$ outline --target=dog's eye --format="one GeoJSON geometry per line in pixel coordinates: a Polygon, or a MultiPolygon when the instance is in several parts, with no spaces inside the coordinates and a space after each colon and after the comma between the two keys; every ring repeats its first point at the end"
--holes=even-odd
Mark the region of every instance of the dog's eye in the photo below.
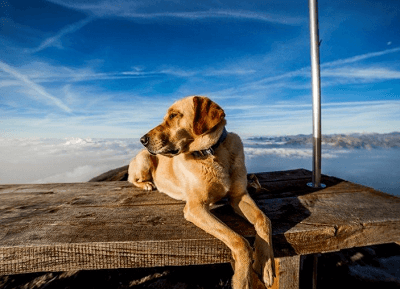
{"type": "Polygon", "coordinates": [[[171,113],[169,116],[170,121],[171,120],[177,116],[177,114],[175,113],[171,113]]]}

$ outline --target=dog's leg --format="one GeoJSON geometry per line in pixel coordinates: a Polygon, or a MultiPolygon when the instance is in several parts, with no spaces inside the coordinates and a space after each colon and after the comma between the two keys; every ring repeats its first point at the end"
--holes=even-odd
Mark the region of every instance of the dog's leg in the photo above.
{"type": "Polygon", "coordinates": [[[251,261],[252,263],[252,249],[248,241],[231,229],[212,214],[210,213],[208,205],[197,201],[192,201],[188,200],[184,209],[184,213],[185,219],[191,222],[208,233],[214,236],[226,244],[231,249],[233,258],[235,262],[234,265],[234,274],[232,280],[232,289],[244,289],[251,288],[252,275],[251,261]]]}
{"type": "Polygon", "coordinates": [[[272,233],[271,222],[266,216],[258,207],[248,193],[245,191],[239,194],[230,194],[230,202],[236,213],[237,213],[254,225],[257,233],[255,241],[255,250],[254,257],[255,261],[253,265],[254,270],[259,274],[264,282],[268,286],[272,286],[275,273],[273,252],[272,245],[272,233]]]}
{"type": "Polygon", "coordinates": [[[152,158],[150,154],[147,150],[143,150],[130,162],[128,172],[128,181],[140,188],[146,190],[150,191],[156,188],[152,181],[152,173],[154,164],[152,158]]]}

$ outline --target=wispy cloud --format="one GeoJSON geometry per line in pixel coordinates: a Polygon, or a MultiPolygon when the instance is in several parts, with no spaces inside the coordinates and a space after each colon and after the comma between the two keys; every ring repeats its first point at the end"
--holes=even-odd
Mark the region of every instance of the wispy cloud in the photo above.
{"type": "Polygon", "coordinates": [[[341,59],[336,60],[331,62],[327,62],[322,64],[321,65],[322,68],[327,67],[331,67],[338,66],[340,65],[353,63],[368,59],[385,55],[398,52],[400,51],[400,47],[396,47],[396,48],[389,49],[381,51],[368,53],[355,56],[347,58],[341,59]]]}
{"type": "Polygon", "coordinates": [[[352,78],[370,80],[375,80],[375,79],[379,80],[400,79],[400,71],[393,70],[379,67],[375,68],[359,68],[343,67],[345,68],[330,69],[326,69],[322,71],[322,77],[329,77],[352,78]]]}
{"type": "Polygon", "coordinates": [[[163,69],[147,71],[143,70],[135,69],[131,71],[126,71],[118,73],[115,73],[115,75],[123,76],[136,77],[150,77],[166,75],[170,75],[180,77],[188,77],[193,76],[199,73],[200,72],[193,71],[189,71],[177,68],[163,68],[163,69]]]}
{"type": "Polygon", "coordinates": [[[268,22],[280,24],[291,25],[298,25],[304,22],[305,19],[298,17],[286,17],[265,13],[256,12],[252,11],[236,10],[210,10],[206,11],[180,12],[171,12],[149,13],[135,13],[123,12],[118,15],[122,17],[139,18],[146,18],[144,19],[154,18],[169,17],[187,19],[192,20],[210,18],[224,18],[247,19],[268,22]]]}
{"type": "MultiPolygon", "coordinates": [[[[57,82],[67,82],[65,83],[82,82],[96,80],[112,80],[136,78],[174,77],[183,78],[189,78],[195,76],[201,77],[204,76],[241,76],[255,73],[257,70],[236,68],[232,69],[219,69],[209,68],[194,70],[189,70],[177,67],[162,67],[157,69],[149,70],[133,67],[132,70],[126,71],[103,72],[99,72],[91,67],[77,68],[66,66],[54,65],[41,61],[33,61],[19,69],[21,73],[36,83],[57,82]]],[[[20,83],[16,81],[10,81],[6,75],[0,75],[0,87],[9,86],[14,86],[20,83]]]]}
{"type": "Polygon", "coordinates": [[[37,84],[31,80],[26,76],[22,74],[7,64],[1,61],[0,62],[0,69],[9,74],[15,78],[19,80],[27,87],[33,90],[41,97],[47,100],[49,100],[55,105],[61,109],[69,113],[73,112],[72,111],[69,107],[64,104],[61,100],[50,94],[41,86],[37,84]]]}
{"type": "Polygon", "coordinates": [[[73,9],[82,11],[98,17],[119,17],[137,19],[175,18],[194,20],[213,18],[228,18],[250,20],[260,21],[288,25],[299,25],[304,23],[308,20],[304,17],[300,17],[285,15],[280,15],[255,11],[231,9],[217,9],[213,8],[200,10],[193,7],[193,11],[188,11],[188,5],[196,6],[191,3],[179,3],[182,5],[177,5],[175,11],[168,11],[168,8],[160,6],[159,10],[163,12],[155,12],[154,9],[158,9],[152,5],[143,4],[147,2],[119,1],[103,1],[96,3],[80,3],[76,1],[60,0],[47,0],[73,9]],[[181,12],[183,6],[187,11],[181,12]],[[141,12],[146,10],[149,12],[141,12]]]}
{"type": "MultiPolygon", "coordinates": [[[[36,83],[57,82],[64,82],[68,83],[89,81],[94,80],[109,80],[129,78],[134,78],[153,77],[157,75],[165,74],[168,72],[158,71],[151,71],[105,72],[99,72],[89,66],[87,67],[79,68],[63,65],[55,65],[42,61],[31,61],[19,69],[19,73],[24,75],[36,83]]],[[[11,82],[8,74],[0,74],[0,86],[7,86],[16,85],[20,82],[11,82]]]]}
{"type": "Polygon", "coordinates": [[[256,70],[252,69],[242,69],[238,68],[240,69],[222,69],[216,70],[218,69],[212,69],[203,73],[207,76],[222,76],[237,75],[241,76],[245,75],[252,74],[256,73],[256,70]]]}
{"type": "MultiPolygon", "coordinates": [[[[363,63],[364,60],[376,58],[395,53],[400,52],[400,47],[381,51],[358,55],[347,58],[339,59],[331,62],[321,63],[322,86],[325,87],[345,84],[358,83],[369,83],[386,80],[400,79],[400,72],[394,68],[390,68],[385,65],[376,64],[370,65],[363,63]],[[353,64],[360,63],[356,66],[344,66],[347,64],[353,64]]],[[[311,68],[309,66],[287,72],[282,74],[264,77],[259,80],[246,82],[226,89],[211,92],[221,98],[228,97],[235,98],[235,96],[240,98],[247,94],[260,95],[266,95],[266,92],[271,92],[284,89],[302,90],[310,88],[309,79],[311,75],[311,68]]]]}
{"type": "MultiPolygon", "coordinates": [[[[342,59],[339,59],[331,62],[321,63],[321,72],[328,76],[330,70],[326,70],[325,68],[337,67],[346,64],[355,63],[364,60],[398,52],[400,51],[400,47],[396,47],[398,48],[389,49],[381,51],[364,54],[342,59]]],[[[298,76],[304,76],[309,77],[311,68],[308,66],[300,69],[279,75],[275,76],[267,77],[258,82],[259,84],[263,83],[274,82],[278,80],[286,79],[291,78],[298,76]]],[[[388,72],[387,69],[377,68],[375,69],[371,68],[369,69],[358,69],[359,72],[355,73],[357,69],[353,69],[353,75],[357,75],[360,77],[364,75],[368,77],[377,72],[381,79],[385,76],[384,71],[388,72]]],[[[392,79],[393,74],[397,75],[398,72],[396,70],[394,74],[392,70],[392,73],[387,74],[388,79],[392,79]]],[[[348,68],[341,68],[343,73],[348,68]]],[[[330,71],[332,76],[335,74],[334,71],[330,71]]],[[[335,75],[340,77],[340,72],[335,75]]]]}
{"type": "Polygon", "coordinates": [[[0,88],[5,87],[13,86],[17,86],[21,85],[21,82],[20,81],[10,80],[2,80],[4,81],[0,81],[0,88]]]}
{"type": "Polygon", "coordinates": [[[145,71],[136,69],[132,71],[126,71],[121,73],[122,75],[137,76],[147,76],[164,75],[168,75],[185,78],[195,76],[232,76],[237,75],[239,76],[256,73],[256,70],[248,69],[216,69],[212,68],[200,70],[183,70],[185,69],[170,67],[172,68],[163,68],[158,70],[150,71],[145,71]]]}
{"type": "Polygon", "coordinates": [[[70,34],[75,32],[80,29],[86,25],[94,19],[94,17],[87,17],[87,18],[67,26],[63,28],[55,35],[44,40],[38,47],[31,49],[26,49],[25,51],[29,53],[36,53],[45,49],[49,47],[55,46],[58,47],[62,47],[59,42],[62,37],[68,34],[70,34]]]}
{"type": "MultiPolygon", "coordinates": [[[[183,68],[175,67],[164,67],[152,70],[147,70],[142,67],[141,68],[133,67],[131,71],[98,73],[90,69],[81,69],[79,70],[69,69],[69,72],[47,78],[44,76],[38,78],[38,81],[51,81],[61,78],[70,82],[76,82],[90,80],[102,80],[132,78],[176,77],[185,78],[189,80],[190,89],[182,88],[179,92],[183,95],[191,94],[195,91],[201,93],[214,97],[215,99],[234,98],[253,95],[254,96],[259,96],[279,90],[286,89],[300,90],[309,89],[310,67],[305,67],[292,71],[278,75],[265,77],[255,81],[250,80],[242,77],[248,75],[257,75],[259,78],[263,72],[258,70],[227,66],[226,68],[222,67],[217,69],[212,67],[194,70],[187,70],[183,68]],[[233,77],[240,77],[240,81],[236,85],[221,89],[215,87],[201,88],[199,92],[196,86],[196,81],[201,82],[203,77],[208,77],[210,76],[233,77]]],[[[381,51],[369,53],[341,59],[321,64],[321,75],[323,78],[322,85],[325,87],[355,83],[372,83],[377,81],[399,79],[400,75],[400,71],[377,63],[372,66],[363,63],[364,60],[371,59],[399,52],[400,47],[381,51]],[[361,63],[358,65],[348,66],[344,65],[354,63],[361,63]]]]}

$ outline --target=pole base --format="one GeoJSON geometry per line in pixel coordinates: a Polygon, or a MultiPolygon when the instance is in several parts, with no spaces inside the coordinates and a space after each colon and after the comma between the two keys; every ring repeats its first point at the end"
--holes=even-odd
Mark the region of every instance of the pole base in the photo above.
{"type": "Polygon", "coordinates": [[[312,188],[319,188],[321,189],[326,188],[326,185],[321,183],[320,182],[319,186],[313,183],[314,182],[311,182],[307,183],[307,187],[308,186],[312,188]]]}

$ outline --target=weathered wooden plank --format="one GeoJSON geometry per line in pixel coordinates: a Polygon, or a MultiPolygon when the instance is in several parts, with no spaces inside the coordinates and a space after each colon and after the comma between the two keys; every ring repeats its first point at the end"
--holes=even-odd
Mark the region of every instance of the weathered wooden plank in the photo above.
{"type": "MultiPolygon", "coordinates": [[[[63,189],[60,193],[57,188],[53,187],[52,194],[46,193],[42,190],[39,198],[35,192],[32,196],[25,191],[22,199],[14,191],[9,197],[4,199],[0,208],[1,212],[0,225],[2,229],[0,234],[2,246],[12,246],[21,244],[34,245],[45,243],[60,244],[67,242],[100,242],[156,240],[166,240],[197,237],[206,239],[211,237],[195,226],[183,219],[183,212],[184,203],[175,201],[157,192],[147,192],[136,190],[124,192],[123,190],[113,191],[113,187],[107,186],[111,191],[104,190],[104,186],[96,187],[93,192],[80,190],[87,189],[87,184],[83,186],[72,185],[76,189],[66,189],[69,185],[61,186],[63,189]],[[99,194],[94,193],[99,189],[99,194]]],[[[300,213],[300,203],[294,199],[287,198],[285,204],[293,209],[292,213],[286,214],[284,222],[273,222],[274,231],[281,234],[293,228],[291,232],[316,230],[323,231],[313,226],[299,224],[300,219],[309,215],[300,213]]],[[[248,237],[254,236],[254,228],[234,213],[230,206],[225,205],[213,210],[215,214],[237,232],[248,237]]],[[[271,204],[271,208],[267,205],[264,210],[272,220],[279,220],[285,211],[283,207],[278,210],[273,210],[277,205],[271,204]]]]}
{"type": "Polygon", "coordinates": [[[64,271],[86,269],[100,269],[133,268],[186,265],[222,263],[231,262],[230,251],[223,243],[216,239],[200,240],[193,240],[187,239],[182,240],[143,242],[110,242],[98,243],[94,242],[84,243],[69,243],[53,245],[47,245],[8,247],[2,247],[0,250],[0,274],[12,274],[49,271],[64,271]]]}
{"type": "Polygon", "coordinates": [[[274,243],[279,244],[280,249],[275,255],[290,254],[309,254],[319,252],[329,252],[352,247],[394,242],[400,239],[400,199],[392,196],[380,193],[368,188],[353,184],[350,194],[346,192],[347,185],[338,189],[334,187],[297,197],[291,197],[279,199],[267,199],[257,200],[258,205],[270,218],[273,225],[274,243]],[[289,246],[284,249],[284,240],[277,241],[283,236],[289,246]]]}
{"type": "MultiPolygon", "coordinates": [[[[201,264],[227,262],[230,257],[229,250],[220,242],[185,220],[182,211],[185,204],[157,192],[146,192],[135,188],[126,182],[52,184],[38,185],[0,185],[0,273],[6,274],[39,271],[46,271],[176,265],[201,264]]],[[[325,176],[323,180],[329,186],[323,190],[315,190],[306,186],[310,172],[301,169],[298,174],[294,170],[287,174],[275,173],[270,175],[275,181],[268,181],[268,174],[259,175],[260,183],[270,191],[256,197],[256,202],[272,221],[275,256],[280,257],[340,250],[346,248],[399,241],[400,231],[400,200],[369,188],[325,176]]],[[[255,233],[254,228],[235,214],[229,206],[223,205],[212,211],[237,232],[251,239],[255,233]]]]}
{"type": "Polygon", "coordinates": [[[296,256],[275,258],[275,262],[276,276],[274,283],[270,289],[298,289],[299,287],[300,260],[300,255],[296,256]]]}
{"type": "MultiPolygon", "coordinates": [[[[101,206],[96,200],[89,202],[87,196],[75,202],[70,203],[72,197],[68,196],[65,203],[55,206],[51,199],[47,205],[44,199],[33,207],[16,203],[18,209],[12,210],[5,201],[5,209],[1,210],[0,227],[0,245],[5,246],[17,246],[21,244],[30,245],[93,242],[144,241],[154,241],[188,239],[195,237],[199,239],[208,239],[212,237],[191,223],[184,220],[183,213],[184,204],[182,202],[174,204],[128,205],[124,202],[124,206],[105,202],[105,206],[101,206]]],[[[219,218],[240,234],[251,238],[255,233],[254,228],[246,221],[234,213],[230,206],[224,205],[212,210],[219,218]]],[[[278,229],[283,225],[278,222],[274,225],[278,233],[287,232],[292,227],[292,232],[313,230],[322,231],[314,226],[300,224],[296,227],[297,220],[293,214],[286,222],[287,226],[283,231],[278,229]]],[[[281,214],[277,211],[271,211],[271,214],[281,214]]],[[[158,194],[154,192],[149,194],[158,194]]]]}
{"type": "Polygon", "coordinates": [[[0,185],[0,197],[3,201],[0,205],[0,209],[13,209],[18,208],[25,209],[28,207],[37,208],[41,208],[43,204],[56,207],[63,204],[68,205],[99,206],[138,206],[156,204],[174,204],[183,203],[156,191],[151,192],[143,191],[127,182],[92,182],[90,183],[47,184],[29,185],[0,185]]]}

